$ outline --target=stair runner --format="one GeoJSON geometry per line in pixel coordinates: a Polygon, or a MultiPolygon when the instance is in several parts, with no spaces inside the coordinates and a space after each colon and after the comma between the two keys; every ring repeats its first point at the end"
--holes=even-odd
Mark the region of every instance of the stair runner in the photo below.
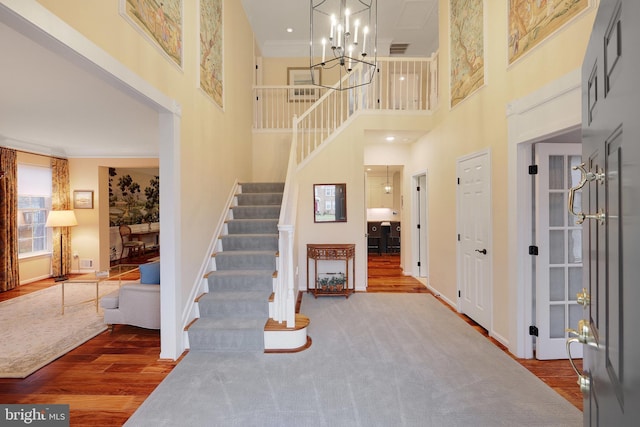
{"type": "Polygon", "coordinates": [[[276,256],[278,249],[278,231],[277,226],[284,187],[284,183],[241,183],[242,192],[237,195],[237,205],[232,207],[232,219],[227,222],[227,235],[221,236],[221,250],[215,254],[215,270],[208,275],[209,292],[201,297],[198,301],[200,317],[188,330],[190,351],[235,352],[264,351],[264,329],[268,316],[268,301],[273,289],[273,279],[276,268],[276,256]]]}

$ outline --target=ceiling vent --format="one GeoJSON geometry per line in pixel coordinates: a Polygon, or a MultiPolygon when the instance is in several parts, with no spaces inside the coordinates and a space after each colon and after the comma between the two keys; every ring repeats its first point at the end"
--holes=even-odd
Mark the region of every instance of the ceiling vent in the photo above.
{"type": "Polygon", "coordinates": [[[391,43],[389,51],[390,55],[401,55],[405,54],[407,49],[409,45],[408,43],[391,43]]]}

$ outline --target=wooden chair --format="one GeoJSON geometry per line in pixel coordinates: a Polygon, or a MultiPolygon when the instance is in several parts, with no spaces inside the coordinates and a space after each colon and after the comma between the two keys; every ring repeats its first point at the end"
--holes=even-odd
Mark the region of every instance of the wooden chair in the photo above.
{"type": "Polygon", "coordinates": [[[368,222],[368,253],[376,253],[379,255],[381,254],[382,246],[382,229],[381,222],[368,222]]]}
{"type": "Polygon", "coordinates": [[[126,225],[120,225],[119,230],[122,243],[122,249],[121,253],[120,260],[124,257],[125,249],[127,250],[127,259],[133,254],[137,256],[144,254],[146,249],[146,246],[144,242],[135,240],[131,240],[132,231],[130,227],[126,225]]]}

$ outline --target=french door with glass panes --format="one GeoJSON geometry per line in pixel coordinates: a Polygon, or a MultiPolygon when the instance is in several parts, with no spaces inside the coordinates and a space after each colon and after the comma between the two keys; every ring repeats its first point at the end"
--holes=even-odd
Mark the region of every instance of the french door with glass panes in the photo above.
{"type": "MultiPolygon", "coordinates": [[[[536,208],[535,240],[538,250],[538,256],[534,257],[535,267],[535,323],[538,329],[538,336],[536,340],[536,359],[558,359],[567,358],[566,351],[567,328],[571,325],[575,325],[582,315],[582,307],[576,303],[576,295],[582,287],[582,227],[576,223],[576,217],[567,211],[568,189],[577,184],[580,179],[580,173],[571,168],[581,163],[581,144],[563,144],[541,143],[534,146],[538,172],[535,176],[536,192],[535,204],[536,208]]],[[[575,357],[581,357],[581,349],[576,348],[575,357]]],[[[575,195],[579,206],[580,192],[575,195]]]]}

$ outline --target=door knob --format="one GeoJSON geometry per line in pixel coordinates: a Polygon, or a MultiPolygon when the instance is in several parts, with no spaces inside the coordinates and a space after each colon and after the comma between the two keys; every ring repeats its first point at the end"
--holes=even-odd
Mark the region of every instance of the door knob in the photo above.
{"type": "Polygon", "coordinates": [[[579,386],[582,393],[586,396],[590,391],[590,380],[589,376],[579,372],[571,355],[570,347],[572,343],[578,343],[580,342],[579,338],[569,338],[566,342],[566,350],[570,364],[577,375],[578,379],[577,383],[579,386]]]}
{"type": "Polygon", "coordinates": [[[570,335],[574,335],[577,342],[588,345],[592,346],[597,347],[597,343],[596,343],[588,323],[586,320],[583,319],[578,322],[577,330],[568,328],[566,330],[570,335]]]}
{"type": "Polygon", "coordinates": [[[585,287],[581,290],[583,291],[576,294],[576,300],[578,304],[584,306],[582,307],[586,307],[591,304],[590,303],[590,295],[585,287]]]}
{"type": "Polygon", "coordinates": [[[485,255],[487,254],[487,250],[485,249],[480,250],[476,249],[475,251],[485,255]]]}

